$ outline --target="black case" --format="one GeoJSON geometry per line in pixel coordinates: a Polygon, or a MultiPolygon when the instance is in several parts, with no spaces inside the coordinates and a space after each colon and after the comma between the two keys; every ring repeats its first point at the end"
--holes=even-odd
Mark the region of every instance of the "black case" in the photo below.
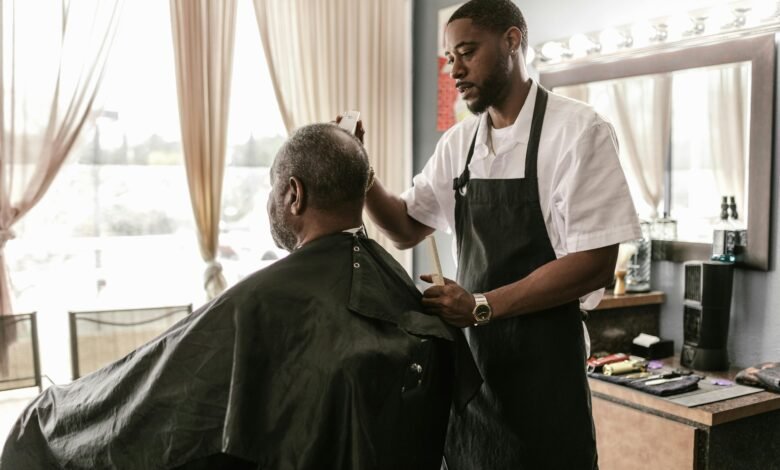
{"type": "Polygon", "coordinates": [[[647,347],[631,343],[631,354],[637,356],[647,359],[659,359],[674,356],[674,344],[673,340],[662,340],[647,347]]]}

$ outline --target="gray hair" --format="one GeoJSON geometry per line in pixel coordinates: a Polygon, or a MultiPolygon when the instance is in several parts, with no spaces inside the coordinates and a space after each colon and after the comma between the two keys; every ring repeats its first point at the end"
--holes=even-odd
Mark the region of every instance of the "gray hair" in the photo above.
{"type": "Polygon", "coordinates": [[[319,123],[305,126],[297,129],[279,151],[272,167],[272,176],[285,180],[292,176],[298,177],[306,190],[307,204],[315,208],[329,210],[346,205],[362,205],[365,199],[365,191],[368,180],[369,166],[368,157],[362,144],[355,136],[333,124],[327,123],[319,123]]]}

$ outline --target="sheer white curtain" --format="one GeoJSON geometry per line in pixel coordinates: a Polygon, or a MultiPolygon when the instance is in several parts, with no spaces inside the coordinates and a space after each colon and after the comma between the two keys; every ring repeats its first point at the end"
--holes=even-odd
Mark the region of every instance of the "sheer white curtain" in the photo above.
{"type": "Polygon", "coordinates": [[[589,102],[589,95],[590,97],[589,89],[587,84],[581,84],[555,88],[555,93],[580,101],[587,103],[589,102]]]}
{"type": "Polygon", "coordinates": [[[615,127],[620,146],[620,158],[630,187],[637,191],[642,200],[646,204],[648,213],[641,215],[653,218],[657,217],[657,210],[662,201],[663,191],[664,163],[668,152],[671,124],[671,77],[664,75],[611,82],[607,84],[611,111],[609,114],[615,127]]]}
{"type": "Polygon", "coordinates": [[[43,1],[39,0],[0,0],[0,129],[0,273],[0,313],[11,313],[10,291],[3,251],[6,242],[13,237],[12,228],[44,195],[60,169],[84,125],[89,118],[116,30],[122,0],[43,1]]]}
{"type": "Polygon", "coordinates": [[[747,148],[750,78],[748,65],[726,67],[707,73],[708,107],[710,151],[719,192],[723,195],[734,195],[741,217],[746,216],[745,181],[745,170],[747,166],[747,148]]]}
{"type": "Polygon", "coordinates": [[[226,285],[221,266],[216,260],[218,243],[226,146],[228,114],[235,30],[236,0],[170,0],[171,16],[176,64],[176,73],[182,141],[190,197],[195,218],[201,255],[207,266],[204,275],[204,287],[210,300],[225,289],[226,285]]]}
{"type": "MultiPolygon", "coordinates": [[[[390,190],[400,194],[411,181],[411,5],[410,0],[254,0],[258,24],[269,68],[282,116],[288,131],[307,124],[332,120],[345,110],[358,109],[366,127],[365,146],[377,175],[390,190]]],[[[399,252],[377,231],[369,227],[370,234],[410,269],[411,252],[399,252]]]]}

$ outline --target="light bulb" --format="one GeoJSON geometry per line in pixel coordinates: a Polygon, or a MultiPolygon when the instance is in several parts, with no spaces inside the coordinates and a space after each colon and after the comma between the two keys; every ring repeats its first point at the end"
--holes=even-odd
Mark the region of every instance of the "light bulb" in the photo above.
{"type": "Polygon", "coordinates": [[[693,20],[688,15],[679,15],[671,18],[667,21],[668,28],[667,31],[667,40],[676,40],[690,35],[693,28],[693,20]]]}
{"type": "Polygon", "coordinates": [[[707,16],[706,21],[708,29],[715,31],[730,28],[734,26],[735,16],[732,9],[724,4],[713,9],[707,16]]]}
{"type": "Polygon", "coordinates": [[[570,56],[570,53],[560,42],[550,41],[542,45],[541,52],[544,60],[556,61],[566,57],[570,56]]]}
{"type": "Polygon", "coordinates": [[[601,45],[601,52],[606,53],[613,52],[620,48],[630,46],[631,44],[631,39],[621,32],[614,28],[609,28],[602,31],[599,36],[599,41],[601,45]]]}
{"type": "Polygon", "coordinates": [[[569,48],[571,52],[574,57],[581,57],[589,54],[597,49],[597,45],[593,41],[583,34],[576,34],[570,38],[568,42],[569,48]]]}
{"type": "Polygon", "coordinates": [[[751,9],[749,15],[751,22],[758,23],[777,17],[779,12],[778,5],[778,1],[774,0],[756,0],[751,3],[751,9]]]}
{"type": "Polygon", "coordinates": [[[654,41],[658,31],[648,22],[641,22],[633,25],[631,28],[631,35],[633,39],[633,47],[643,47],[654,41]]]}

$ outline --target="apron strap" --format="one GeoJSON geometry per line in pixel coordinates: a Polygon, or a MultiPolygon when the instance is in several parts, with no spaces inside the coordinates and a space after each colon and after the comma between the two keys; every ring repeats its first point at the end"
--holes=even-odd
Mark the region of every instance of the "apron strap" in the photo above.
{"type": "Polygon", "coordinates": [[[469,165],[472,159],[476,140],[479,127],[479,122],[478,120],[474,135],[467,155],[467,159],[464,170],[458,177],[453,179],[453,190],[457,192],[467,184],[470,180],[470,176],[469,165]]]}
{"type": "Polygon", "coordinates": [[[541,85],[537,84],[537,91],[533,116],[532,120],[528,146],[526,151],[525,168],[525,178],[537,178],[537,158],[539,145],[546,107],[548,97],[548,93],[541,85]]]}

